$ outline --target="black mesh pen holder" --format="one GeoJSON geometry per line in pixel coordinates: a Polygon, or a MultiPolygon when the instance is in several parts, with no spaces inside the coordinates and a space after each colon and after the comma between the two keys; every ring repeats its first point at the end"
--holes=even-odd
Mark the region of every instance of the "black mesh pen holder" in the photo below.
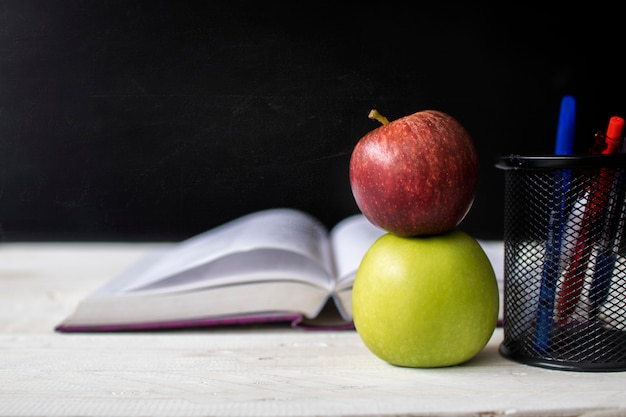
{"type": "Polygon", "coordinates": [[[614,155],[562,156],[511,156],[497,158],[496,167],[504,171],[505,184],[504,229],[504,269],[503,340],[499,352],[505,357],[524,364],[559,370],[601,372],[626,370],[626,206],[626,155],[614,155]]]}

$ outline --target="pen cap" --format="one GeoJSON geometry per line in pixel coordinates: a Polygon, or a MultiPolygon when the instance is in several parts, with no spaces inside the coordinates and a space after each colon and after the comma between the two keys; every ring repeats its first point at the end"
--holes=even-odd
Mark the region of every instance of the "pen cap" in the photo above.
{"type": "Polygon", "coordinates": [[[610,154],[621,153],[622,144],[623,138],[624,119],[618,116],[614,116],[610,118],[606,133],[605,135],[606,147],[602,154],[610,154]]]}
{"type": "Polygon", "coordinates": [[[505,178],[504,223],[504,259],[503,340],[499,352],[505,357],[525,364],[568,371],[626,371],[626,239],[622,239],[626,231],[626,154],[611,155],[557,156],[529,156],[513,155],[497,158],[495,166],[503,171],[505,178]]]}
{"type": "Polygon", "coordinates": [[[576,109],[576,101],[574,97],[569,95],[567,95],[562,98],[559,116],[555,149],[555,154],[560,155],[569,155],[573,153],[574,149],[574,141],[576,109]]]}

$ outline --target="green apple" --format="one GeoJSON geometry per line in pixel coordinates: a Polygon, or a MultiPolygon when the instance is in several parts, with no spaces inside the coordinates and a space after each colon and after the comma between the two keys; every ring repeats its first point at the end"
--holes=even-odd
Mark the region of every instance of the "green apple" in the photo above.
{"type": "Polygon", "coordinates": [[[460,364],[469,360],[481,351],[488,342],[497,324],[499,305],[498,285],[492,264],[479,243],[467,233],[455,229],[444,234],[410,237],[403,237],[390,233],[385,234],[373,243],[364,256],[357,272],[353,289],[353,317],[356,330],[367,348],[380,358],[393,365],[426,368],[451,366],[460,364]]]}

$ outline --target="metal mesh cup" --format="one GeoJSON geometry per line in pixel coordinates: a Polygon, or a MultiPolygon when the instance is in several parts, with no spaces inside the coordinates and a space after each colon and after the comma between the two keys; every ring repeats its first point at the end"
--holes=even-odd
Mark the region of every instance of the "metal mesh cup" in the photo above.
{"type": "Polygon", "coordinates": [[[626,155],[614,155],[562,156],[511,156],[498,158],[495,165],[505,172],[504,234],[504,270],[503,341],[500,346],[500,354],[521,363],[548,368],[575,371],[626,371],[626,173],[626,155]]]}

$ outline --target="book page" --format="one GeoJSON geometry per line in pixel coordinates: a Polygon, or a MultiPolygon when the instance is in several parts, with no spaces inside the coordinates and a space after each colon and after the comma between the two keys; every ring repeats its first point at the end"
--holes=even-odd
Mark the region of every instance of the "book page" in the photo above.
{"type": "MultiPolygon", "coordinates": [[[[322,223],[310,215],[301,211],[287,208],[278,208],[256,212],[239,218],[176,244],[171,248],[140,262],[102,288],[101,293],[131,291],[144,287],[152,286],[158,281],[196,270],[228,255],[248,252],[264,248],[294,253],[311,260],[320,265],[326,272],[325,281],[332,281],[333,269],[328,232],[322,223]]],[[[271,264],[271,258],[262,263],[256,259],[254,267],[259,270],[271,264]]],[[[233,260],[230,267],[235,268],[239,265],[233,260]]]]}
{"type": "Polygon", "coordinates": [[[358,267],[364,255],[371,245],[381,236],[387,232],[371,224],[362,214],[358,214],[349,217],[338,223],[332,230],[330,236],[335,264],[337,279],[336,287],[342,288],[351,286],[358,267]]]}
{"type": "Polygon", "coordinates": [[[185,327],[190,324],[211,326],[241,320],[246,321],[245,317],[255,317],[259,320],[271,320],[279,316],[291,316],[291,321],[301,316],[312,318],[316,316],[327,302],[328,294],[326,290],[294,281],[253,282],[243,286],[228,286],[190,291],[163,293],[134,293],[94,295],[85,299],[77,306],[76,310],[61,323],[58,328],[63,331],[95,331],[99,329],[103,331],[125,329],[176,328],[185,327]]]}
{"type": "Polygon", "coordinates": [[[143,293],[167,293],[220,287],[230,285],[236,285],[252,283],[284,281],[297,281],[310,284],[312,283],[328,292],[333,288],[334,280],[329,279],[328,271],[317,262],[312,261],[309,257],[296,253],[274,248],[262,248],[247,251],[232,253],[214,260],[146,284],[140,287],[136,287],[125,292],[141,291],[143,293]]]}

